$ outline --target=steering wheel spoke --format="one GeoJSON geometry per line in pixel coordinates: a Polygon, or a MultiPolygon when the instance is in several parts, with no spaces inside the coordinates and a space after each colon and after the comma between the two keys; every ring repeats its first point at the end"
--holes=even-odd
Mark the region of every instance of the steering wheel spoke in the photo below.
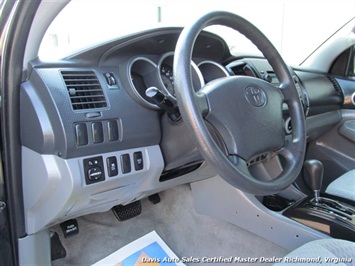
{"type": "Polygon", "coordinates": [[[196,100],[197,108],[200,110],[200,114],[204,117],[206,117],[207,116],[209,112],[209,108],[208,99],[206,94],[202,92],[198,92],[194,94],[195,102],[196,100]]]}

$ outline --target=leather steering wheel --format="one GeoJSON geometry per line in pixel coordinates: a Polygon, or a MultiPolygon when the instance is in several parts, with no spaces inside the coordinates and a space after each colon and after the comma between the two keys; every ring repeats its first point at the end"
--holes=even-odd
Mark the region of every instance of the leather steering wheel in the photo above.
{"type": "Polygon", "coordinates": [[[304,160],[306,145],[305,120],[302,106],[291,74],[287,66],[276,49],[262,32],[249,22],[241,17],[231,13],[218,11],[205,15],[182,31],[176,47],[173,70],[177,102],[184,122],[190,131],[197,147],[206,161],[212,165],[220,176],[232,185],[241,190],[256,195],[267,195],[274,194],[285,189],[295,180],[301,170],[304,160]],[[206,27],[212,25],[222,25],[235,29],[252,41],[262,53],[272,67],[280,83],[278,88],[263,80],[251,77],[235,76],[218,79],[209,83],[196,93],[192,86],[191,65],[192,53],[195,41],[199,33],[206,27]],[[248,170],[248,162],[254,158],[268,158],[279,154],[283,159],[283,170],[280,175],[269,181],[265,181],[254,178],[248,170]],[[283,103],[287,103],[293,127],[292,138],[286,138],[283,119],[282,108],[283,103]],[[206,124],[212,126],[218,133],[224,144],[226,149],[222,149],[209,129],[206,124]]]}

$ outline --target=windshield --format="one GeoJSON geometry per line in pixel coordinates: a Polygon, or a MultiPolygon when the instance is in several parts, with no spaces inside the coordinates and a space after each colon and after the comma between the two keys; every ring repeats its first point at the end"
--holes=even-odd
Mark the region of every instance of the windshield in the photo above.
{"type": "MultiPolygon", "coordinates": [[[[260,29],[270,40],[281,54],[287,63],[297,65],[301,62],[319,45],[354,15],[355,5],[355,0],[338,0],[328,1],[310,0],[306,1],[286,0],[261,1],[247,0],[196,0],[192,1],[178,0],[127,0],[109,0],[100,1],[74,0],[66,6],[49,27],[40,47],[39,55],[42,60],[48,60],[59,59],[91,46],[139,31],[158,27],[173,26],[184,26],[195,20],[200,16],[210,11],[221,10],[233,12],[247,19],[260,29]]],[[[233,55],[248,54],[258,54],[258,50],[243,36],[225,27],[215,26],[207,29],[224,37],[233,55]]]]}

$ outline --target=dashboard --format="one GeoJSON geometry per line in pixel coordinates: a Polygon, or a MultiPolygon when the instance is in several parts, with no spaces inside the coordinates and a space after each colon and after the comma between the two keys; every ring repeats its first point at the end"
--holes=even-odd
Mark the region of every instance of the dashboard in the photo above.
{"type": "MultiPolygon", "coordinates": [[[[21,103],[21,132],[24,196],[27,233],[34,233],[65,220],[90,213],[106,211],[118,204],[126,204],[153,194],[173,186],[212,177],[215,172],[205,162],[188,136],[183,121],[171,121],[164,111],[146,94],[147,89],[154,87],[175,104],[175,91],[173,73],[174,49],[182,28],[162,28],[139,33],[103,44],[53,63],[37,61],[32,62],[28,80],[22,84],[20,95],[21,103]],[[33,165],[39,166],[33,170],[33,165]]],[[[262,79],[278,87],[278,80],[268,62],[262,58],[236,58],[231,55],[226,43],[218,36],[208,32],[202,32],[196,41],[192,57],[191,68],[193,86],[196,92],[212,80],[234,76],[247,76],[262,79]]],[[[311,138],[320,134],[339,121],[339,115],[327,116],[322,115],[340,110],[347,96],[337,79],[329,75],[290,68],[308,121],[318,121],[307,125],[307,134],[311,138]]],[[[283,108],[286,134],[292,135],[292,124],[285,104],[283,108]]],[[[211,134],[216,134],[211,127],[211,134]]]]}

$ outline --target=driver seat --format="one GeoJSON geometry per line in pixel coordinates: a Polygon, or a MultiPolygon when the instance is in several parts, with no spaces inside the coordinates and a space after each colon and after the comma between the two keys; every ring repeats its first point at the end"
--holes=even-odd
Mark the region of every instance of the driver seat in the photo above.
{"type": "Polygon", "coordinates": [[[313,241],[307,243],[291,252],[283,258],[282,262],[274,264],[276,266],[283,266],[290,265],[290,263],[293,263],[312,266],[327,264],[328,265],[353,265],[353,261],[355,261],[355,243],[349,241],[337,239],[322,239],[313,241]],[[320,261],[315,261],[318,257],[320,261]]]}
{"type": "Polygon", "coordinates": [[[355,169],[350,171],[349,171],[336,179],[331,183],[327,187],[325,192],[328,194],[333,195],[355,201],[355,169]]]}

